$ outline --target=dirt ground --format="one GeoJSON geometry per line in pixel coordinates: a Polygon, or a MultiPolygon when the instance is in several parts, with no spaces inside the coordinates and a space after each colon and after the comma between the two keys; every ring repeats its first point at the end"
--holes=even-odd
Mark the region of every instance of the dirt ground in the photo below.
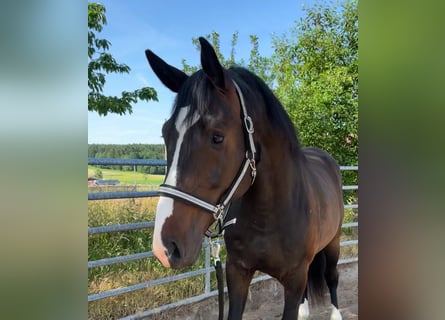
{"type": "MultiPolygon", "coordinates": [[[[243,316],[243,320],[258,320],[281,319],[284,302],[282,286],[276,280],[272,279],[251,285],[245,311],[243,316]]],[[[357,286],[358,272],[358,267],[357,263],[352,263],[339,266],[340,279],[339,281],[338,296],[340,311],[344,320],[358,320],[358,290],[357,286]]],[[[148,318],[154,320],[168,319],[177,320],[197,320],[218,319],[218,304],[216,296],[190,306],[185,306],[148,318]]],[[[315,306],[310,305],[310,320],[325,320],[329,319],[330,313],[329,293],[326,293],[325,305],[315,306]]],[[[225,306],[225,315],[227,315],[228,306],[228,302],[226,297],[225,306]]]]}

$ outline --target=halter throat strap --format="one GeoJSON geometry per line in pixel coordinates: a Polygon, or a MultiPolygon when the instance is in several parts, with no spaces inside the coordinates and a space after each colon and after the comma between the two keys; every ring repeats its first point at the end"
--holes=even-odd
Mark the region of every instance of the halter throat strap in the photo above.
{"type": "Polygon", "coordinates": [[[216,229],[216,233],[209,230],[206,232],[206,236],[213,238],[222,233],[227,226],[236,223],[236,218],[231,219],[230,221],[224,222],[226,216],[233,196],[250,168],[251,174],[251,186],[254,182],[256,177],[256,150],[253,138],[254,128],[252,118],[248,115],[242,92],[236,82],[232,80],[237,93],[241,108],[241,115],[244,131],[247,138],[245,159],[241,165],[237,175],[234,179],[227,192],[224,193],[218,204],[215,205],[186,192],[182,191],[175,187],[167,184],[163,184],[159,187],[158,194],[164,196],[184,201],[190,204],[192,204],[209,212],[217,223],[216,229]]]}
{"type": "Polygon", "coordinates": [[[251,152],[249,160],[250,159],[254,161],[255,161],[256,157],[256,153],[257,153],[253,137],[254,131],[254,127],[253,123],[252,118],[248,115],[244,100],[243,94],[238,85],[234,80],[232,80],[236,90],[239,100],[241,108],[243,124],[244,124],[245,134],[247,134],[248,140],[247,152],[251,152]]]}

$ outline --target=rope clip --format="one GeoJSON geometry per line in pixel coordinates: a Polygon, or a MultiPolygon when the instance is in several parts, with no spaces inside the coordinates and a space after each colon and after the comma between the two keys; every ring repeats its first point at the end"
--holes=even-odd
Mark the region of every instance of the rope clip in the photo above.
{"type": "Polygon", "coordinates": [[[215,241],[215,242],[210,240],[210,242],[211,256],[213,257],[215,265],[216,265],[217,262],[220,261],[220,257],[219,256],[221,246],[220,243],[215,241]]]}

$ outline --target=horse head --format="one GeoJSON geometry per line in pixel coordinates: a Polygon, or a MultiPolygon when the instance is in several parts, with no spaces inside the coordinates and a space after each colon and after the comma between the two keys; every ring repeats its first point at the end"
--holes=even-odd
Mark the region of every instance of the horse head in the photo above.
{"type": "Polygon", "coordinates": [[[163,125],[162,132],[167,152],[167,172],[164,184],[165,193],[161,195],[157,207],[153,240],[153,253],[165,267],[180,268],[194,264],[199,254],[204,233],[214,221],[215,216],[204,206],[195,205],[199,201],[215,207],[228,192],[232,191],[231,197],[235,199],[245,193],[252,180],[241,176],[235,189],[230,189],[246,158],[246,137],[242,115],[242,104],[235,84],[226,69],[222,67],[213,48],[204,38],[200,38],[202,69],[190,76],[165,62],[151,51],[147,50],[146,55],[152,69],[163,84],[177,94],[170,119],[163,125]],[[187,201],[187,195],[196,201],[187,201]]]}

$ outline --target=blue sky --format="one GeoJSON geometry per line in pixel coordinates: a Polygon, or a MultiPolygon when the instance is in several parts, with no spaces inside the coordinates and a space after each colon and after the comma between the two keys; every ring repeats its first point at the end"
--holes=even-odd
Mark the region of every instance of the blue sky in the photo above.
{"type": "Polygon", "coordinates": [[[264,55],[272,54],[271,40],[273,34],[280,35],[289,31],[302,14],[303,5],[311,5],[314,1],[306,0],[261,1],[236,1],[232,0],[220,1],[185,1],[159,0],[147,1],[139,0],[137,1],[99,1],[106,6],[106,15],[108,23],[97,37],[108,39],[111,43],[110,52],[118,62],[127,64],[132,70],[128,75],[107,75],[104,91],[105,95],[119,95],[123,91],[132,91],[144,86],[154,87],[158,94],[159,102],[140,102],[133,105],[133,114],[121,116],[112,114],[101,116],[94,112],[88,112],[88,143],[124,144],[139,143],[163,143],[161,136],[161,128],[164,121],[169,118],[171,108],[175,95],[162,85],[149,67],[144,51],[149,48],[170,64],[182,68],[181,60],[185,58],[190,65],[199,65],[199,53],[191,42],[192,38],[208,34],[214,31],[220,33],[221,51],[225,56],[229,56],[232,33],[239,31],[239,36],[236,51],[237,59],[248,59],[250,51],[249,35],[254,34],[259,37],[260,53],[264,55]]]}

